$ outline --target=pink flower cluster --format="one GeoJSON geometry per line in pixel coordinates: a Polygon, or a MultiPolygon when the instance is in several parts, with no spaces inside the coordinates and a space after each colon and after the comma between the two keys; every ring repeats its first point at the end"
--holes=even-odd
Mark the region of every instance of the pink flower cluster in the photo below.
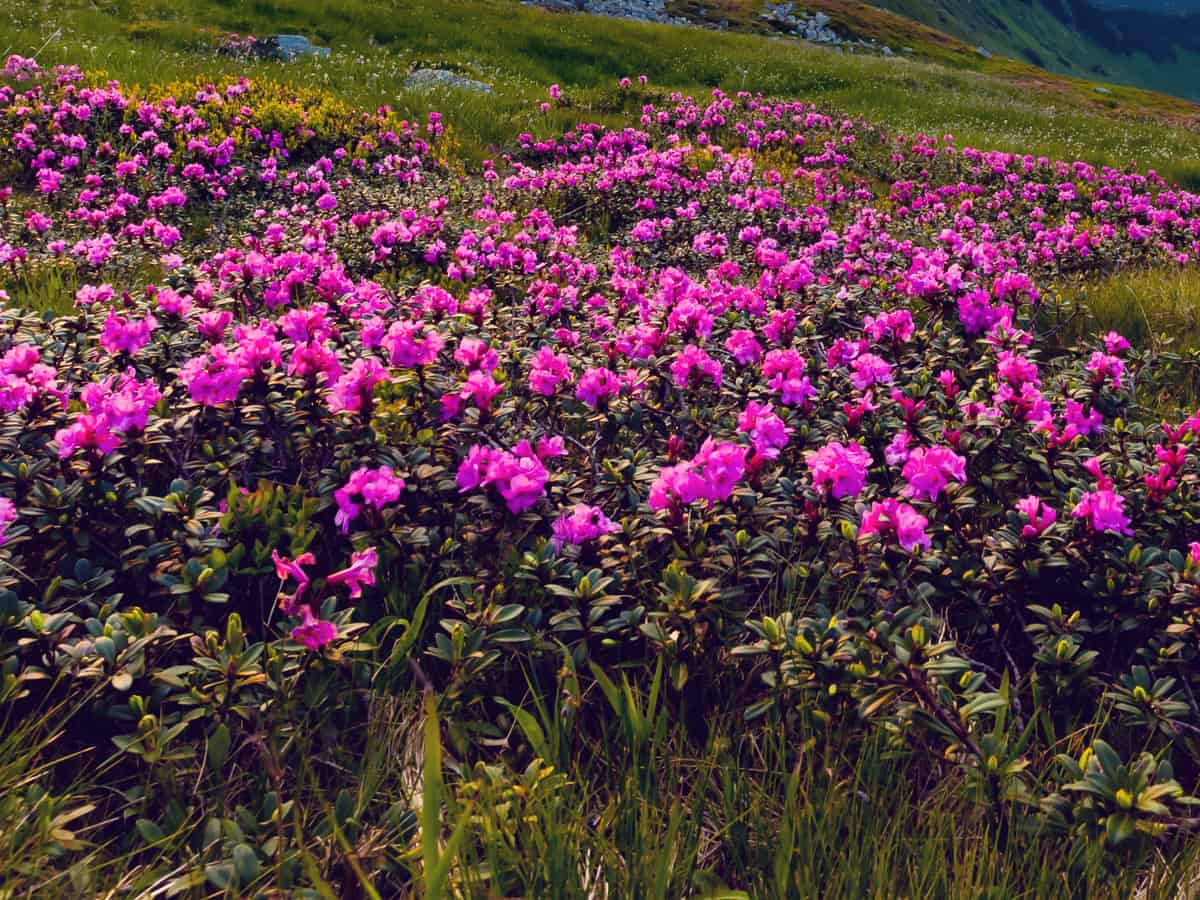
{"type": "Polygon", "coordinates": [[[343,533],[349,533],[351,525],[365,505],[378,510],[398,501],[405,487],[405,481],[395,474],[391,466],[382,466],[376,469],[360,468],[354,471],[345,485],[335,491],[334,495],[338,510],[335,516],[335,524],[340,527],[343,533]]]}
{"type": "Polygon", "coordinates": [[[565,544],[581,545],[607,534],[617,533],[621,531],[621,527],[609,519],[600,507],[583,504],[578,504],[569,512],[563,514],[552,523],[552,541],[557,551],[561,551],[565,544]]]}
{"type": "Polygon", "coordinates": [[[501,496],[512,513],[519,514],[529,509],[544,495],[549,473],[543,463],[543,459],[561,452],[561,439],[556,446],[545,441],[536,451],[524,440],[511,450],[502,450],[477,444],[471,447],[458,469],[456,480],[461,493],[480,487],[494,487],[501,496]]]}
{"type": "Polygon", "coordinates": [[[648,503],[652,509],[657,510],[687,506],[699,500],[705,500],[711,503],[728,499],[745,472],[747,448],[728,442],[718,442],[711,438],[707,438],[693,459],[662,468],[650,490],[648,503]]]}
{"type": "Polygon", "coordinates": [[[814,488],[820,493],[830,493],[834,500],[857,496],[863,489],[872,460],[870,453],[857,443],[844,444],[833,440],[818,450],[806,453],[805,458],[812,475],[814,488]]]}

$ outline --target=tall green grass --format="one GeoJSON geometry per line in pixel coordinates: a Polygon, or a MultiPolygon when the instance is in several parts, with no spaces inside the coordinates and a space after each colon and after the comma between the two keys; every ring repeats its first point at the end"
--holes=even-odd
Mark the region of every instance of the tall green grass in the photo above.
{"type": "Polygon", "coordinates": [[[334,4],[308,0],[116,0],[103,4],[82,0],[13,0],[0,15],[0,49],[28,54],[40,50],[39,60],[81,64],[133,83],[150,84],[239,71],[325,87],[360,105],[391,103],[416,112],[437,106],[457,128],[469,156],[478,157],[510,145],[515,134],[540,123],[535,107],[549,83],[561,83],[577,106],[572,115],[587,117],[610,96],[619,76],[645,73],[658,85],[702,93],[714,87],[809,99],[845,113],[871,117],[901,132],[953,133],[963,144],[1119,165],[1135,160],[1181,183],[1200,186],[1200,134],[1185,121],[1195,106],[1132,90],[1117,110],[1098,106],[1089,86],[1049,75],[1034,85],[1029,67],[1009,72],[1016,64],[998,64],[995,73],[906,59],[844,54],[792,41],[752,35],[551,12],[509,0],[347,0],[334,4]],[[219,32],[301,32],[335,49],[329,62],[249,63],[220,58],[208,51],[219,32]],[[447,66],[496,85],[495,97],[474,97],[457,92],[433,96],[412,94],[402,89],[406,71],[420,65],[447,66]]]}

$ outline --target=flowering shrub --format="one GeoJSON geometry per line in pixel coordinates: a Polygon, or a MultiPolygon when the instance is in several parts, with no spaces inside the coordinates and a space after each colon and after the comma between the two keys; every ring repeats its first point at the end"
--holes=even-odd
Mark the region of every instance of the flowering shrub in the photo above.
{"type": "Polygon", "coordinates": [[[1183,802],[1198,780],[1200,413],[1169,409],[1160,424],[1142,404],[1157,375],[1147,355],[1113,333],[1073,347],[1057,344],[1044,287],[1063,274],[1134,265],[1189,265],[1200,250],[1200,198],[1147,174],[961,147],[746,94],[654,97],[624,129],[584,123],[564,135],[522,135],[510,157],[461,182],[436,161],[443,121],[411,122],[236,79],[146,96],[14,59],[0,88],[0,143],[20,161],[20,178],[3,193],[0,252],[7,275],[63,264],[79,275],[75,314],[50,319],[8,308],[0,316],[1,701],[28,704],[52,675],[102,684],[99,721],[117,746],[154,764],[165,744],[242,726],[294,689],[331,705],[364,677],[356,664],[376,652],[391,679],[407,678],[411,651],[445,704],[493,740],[506,705],[527,700],[526,673],[627,671],[665,670],[681,718],[736,692],[749,729],[767,719],[785,735],[882,725],[891,740],[963,770],[989,804],[1013,804],[1064,829],[1106,829],[1111,841],[1193,826],[1183,802]],[[1133,803],[1113,772],[1148,747],[1161,761],[1153,803],[1133,803]],[[1052,761],[1066,734],[1086,734],[1086,758],[1052,761]]]}

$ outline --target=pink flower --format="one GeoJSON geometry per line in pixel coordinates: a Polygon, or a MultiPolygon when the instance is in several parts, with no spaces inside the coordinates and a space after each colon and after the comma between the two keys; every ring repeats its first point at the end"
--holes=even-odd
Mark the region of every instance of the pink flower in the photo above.
{"type": "Polygon", "coordinates": [[[884,539],[889,535],[894,533],[902,547],[909,552],[919,546],[929,551],[931,544],[931,538],[925,530],[929,521],[908,504],[900,502],[893,498],[889,498],[881,502],[875,502],[863,516],[859,532],[860,536],[874,534],[884,539]]]}
{"type": "Polygon", "coordinates": [[[336,626],[331,622],[315,617],[309,605],[305,604],[300,607],[299,611],[302,618],[302,623],[294,628],[291,633],[293,639],[305,646],[310,650],[315,651],[328,644],[336,638],[337,632],[336,626]]]}
{"type": "Polygon", "coordinates": [[[284,583],[290,578],[295,581],[297,585],[295,591],[290,595],[280,592],[278,596],[280,608],[287,615],[295,615],[299,609],[302,598],[311,582],[310,578],[302,567],[315,564],[315,558],[312,553],[305,553],[292,560],[282,557],[273,548],[272,557],[277,577],[284,583]]]}
{"type": "Polygon", "coordinates": [[[771,389],[780,394],[781,402],[787,405],[804,406],[819,393],[804,373],[807,364],[805,359],[794,349],[770,350],[764,357],[762,369],[764,378],[769,379],[768,383],[771,389]]]}
{"type": "Polygon", "coordinates": [[[464,400],[468,398],[473,399],[477,408],[483,412],[490,411],[492,401],[503,389],[503,385],[495,380],[488,372],[481,370],[475,370],[470,373],[466,382],[460,390],[460,395],[464,400]]]}
{"type": "Polygon", "coordinates": [[[1093,531],[1098,533],[1110,531],[1120,535],[1131,536],[1135,533],[1130,527],[1130,520],[1124,510],[1125,498],[1110,489],[1106,488],[1084,494],[1072,512],[1073,516],[1080,519],[1086,519],[1093,531]]]}
{"type": "Polygon", "coordinates": [[[707,380],[718,390],[722,384],[722,369],[720,364],[695,344],[688,344],[670,366],[675,386],[681,389],[700,385],[702,381],[707,380]]]}
{"type": "Polygon", "coordinates": [[[102,415],[83,414],[79,416],[73,424],[56,432],[55,441],[59,447],[59,457],[65,459],[69,457],[78,449],[92,449],[101,455],[107,454],[120,446],[120,438],[111,431],[107,419],[102,415]]]}
{"type": "Polygon", "coordinates": [[[335,516],[335,524],[340,527],[343,533],[348,533],[352,522],[358,515],[362,506],[354,501],[354,497],[361,497],[362,503],[379,510],[390,504],[398,501],[405,486],[404,480],[395,474],[390,466],[382,466],[376,469],[360,468],[354,471],[346,484],[335,491],[334,495],[338,510],[335,516]]]}
{"type": "Polygon", "coordinates": [[[756,454],[764,459],[777,459],[781,450],[788,442],[791,430],[779,416],[775,414],[771,404],[760,404],[750,399],[738,420],[738,430],[749,435],[756,454]]]}
{"type": "Polygon", "coordinates": [[[0,544],[7,542],[7,528],[11,523],[17,519],[17,512],[15,506],[11,500],[4,497],[0,497],[0,544]]]}
{"type": "Polygon", "coordinates": [[[910,453],[909,446],[911,442],[912,436],[907,430],[900,430],[893,438],[885,449],[885,460],[889,466],[901,465],[907,461],[910,453]]]}
{"type": "Polygon", "coordinates": [[[397,321],[391,325],[380,343],[388,354],[391,365],[409,368],[430,365],[436,362],[445,342],[441,334],[431,327],[420,321],[397,321]]]}
{"type": "Polygon", "coordinates": [[[864,391],[875,384],[886,384],[892,382],[892,367],[888,362],[874,354],[865,353],[855,358],[851,365],[852,372],[851,382],[857,390],[864,391]]]}
{"type": "Polygon", "coordinates": [[[1130,343],[1126,338],[1117,332],[1110,330],[1103,338],[1105,344],[1106,352],[1114,355],[1122,352],[1130,348],[1130,343]]]}
{"type": "Polygon", "coordinates": [[[935,501],[951,479],[961,483],[966,481],[965,458],[955,453],[947,447],[933,447],[931,448],[918,448],[911,452],[902,470],[902,475],[908,482],[903,492],[905,496],[935,501]]]}
{"type": "Polygon", "coordinates": [[[113,390],[113,375],[103,381],[90,383],[81,390],[81,398],[91,414],[103,417],[114,431],[140,430],[146,428],[151,410],[163,396],[153,381],[137,381],[132,366],[123,374],[119,387],[113,390]]]}
{"type": "Polygon", "coordinates": [[[372,358],[360,358],[355,361],[350,370],[341,376],[333,386],[328,402],[331,412],[370,412],[375,384],[388,380],[387,372],[379,362],[372,358]]]}
{"type": "Polygon", "coordinates": [[[498,355],[495,350],[490,349],[487,343],[479,339],[471,337],[464,337],[454,355],[454,359],[472,372],[477,370],[486,373],[492,372],[498,364],[499,360],[498,355]]]}
{"type": "Polygon", "coordinates": [[[727,499],[745,472],[746,448],[728,442],[716,443],[709,437],[692,460],[663,468],[651,488],[648,502],[652,509],[658,510],[674,506],[684,506],[701,499],[713,502],[727,499]]]}
{"type": "Polygon", "coordinates": [[[531,363],[529,378],[530,387],[534,392],[547,396],[553,395],[559,384],[565,383],[570,384],[573,378],[570,370],[569,359],[565,354],[556,354],[551,347],[543,347],[535,353],[531,363]]]}
{"type": "Polygon", "coordinates": [[[725,342],[724,347],[740,365],[745,365],[756,363],[762,356],[762,349],[753,332],[748,330],[736,330],[729,335],[725,342]]]}
{"type": "Polygon", "coordinates": [[[1193,566],[1200,567],[1200,541],[1196,541],[1191,543],[1189,547],[1189,561],[1193,566]]]}
{"type": "Polygon", "coordinates": [[[352,553],[350,565],[344,569],[329,575],[326,579],[327,584],[347,584],[350,591],[349,595],[351,599],[358,599],[361,595],[363,585],[372,586],[376,583],[374,570],[378,562],[378,556],[376,548],[372,546],[363,551],[352,553]]]}
{"type": "Polygon", "coordinates": [[[1097,351],[1092,354],[1085,368],[1093,374],[1093,381],[1096,386],[1101,386],[1108,380],[1114,389],[1120,389],[1123,385],[1123,376],[1126,367],[1124,361],[1118,357],[1097,351]]]}
{"type": "Polygon", "coordinates": [[[216,344],[206,353],[185,362],[180,372],[180,379],[188,389],[192,400],[211,407],[236,399],[243,382],[253,374],[242,365],[241,361],[222,344],[216,344]]]}
{"type": "Polygon", "coordinates": [[[900,342],[905,342],[911,339],[915,331],[913,319],[910,311],[906,309],[902,309],[891,312],[884,313],[877,317],[865,317],[864,322],[864,331],[872,340],[879,341],[887,337],[900,342]]]}
{"type": "Polygon", "coordinates": [[[553,543],[556,551],[561,551],[564,544],[580,545],[604,535],[620,532],[621,527],[609,519],[600,507],[583,504],[577,504],[570,513],[564,513],[552,523],[553,543]]]}
{"type": "Polygon", "coordinates": [[[1027,517],[1028,522],[1022,527],[1021,536],[1027,540],[1039,537],[1053,525],[1058,517],[1056,511],[1035,495],[1031,495],[1015,503],[1016,510],[1027,517]]]}
{"type": "Polygon", "coordinates": [[[201,335],[212,343],[216,343],[221,340],[227,327],[233,318],[232,312],[225,310],[208,310],[198,316],[197,329],[201,335]]]}
{"type": "Polygon", "coordinates": [[[576,391],[576,397],[593,409],[598,408],[601,403],[617,395],[620,389],[620,380],[616,373],[609,369],[601,367],[596,367],[587,370],[580,378],[576,391]]]}
{"type": "Polygon", "coordinates": [[[511,512],[518,514],[532,507],[544,494],[549,475],[538,455],[529,447],[528,442],[522,442],[512,452],[476,445],[471,448],[459,468],[456,479],[461,493],[479,486],[494,486],[511,512]]]}
{"type": "Polygon", "coordinates": [[[126,318],[111,311],[105,321],[99,342],[103,348],[111,353],[124,352],[134,354],[148,343],[152,332],[157,326],[157,320],[150,314],[141,319],[126,318]]]}
{"type": "Polygon", "coordinates": [[[862,491],[872,460],[870,453],[857,443],[843,444],[839,442],[830,442],[817,451],[805,453],[805,459],[812,474],[813,486],[820,493],[830,492],[834,499],[856,496],[862,491]]]}

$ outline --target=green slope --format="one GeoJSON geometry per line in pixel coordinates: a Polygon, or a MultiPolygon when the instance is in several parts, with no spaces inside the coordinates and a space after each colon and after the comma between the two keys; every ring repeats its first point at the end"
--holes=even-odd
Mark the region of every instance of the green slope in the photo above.
{"type": "MultiPolygon", "coordinates": [[[[963,144],[1125,166],[1134,160],[1192,188],[1200,187],[1200,106],[1160,94],[1122,87],[1100,96],[1092,83],[1046,73],[1027,64],[1000,58],[982,60],[968,44],[908,19],[853,0],[822,0],[838,27],[898,47],[913,46],[914,54],[892,57],[843,54],[796,40],[553,12],[506,0],[197,0],[14,0],[0,7],[0,52],[39,53],[43,63],[69,62],[147,87],[181,79],[241,72],[322,86],[359,105],[388,103],[413,116],[436,107],[454,124],[464,157],[476,160],[510,147],[519,131],[546,133],[586,118],[614,122],[624,100],[615,83],[623,75],[647,74],[654,85],[703,93],[713,87],[803,98],[841,112],[868,117],[899,132],[954,133],[963,144]],[[335,49],[331,61],[293,64],[235,62],[212,52],[219,35],[228,33],[301,33],[335,49]],[[408,70],[429,65],[451,68],[496,85],[495,95],[421,94],[403,89],[408,70]],[[537,107],[552,81],[569,88],[573,105],[544,116],[537,107]]],[[[757,15],[762,0],[707,0],[708,16],[724,15],[744,30],[763,30],[757,15]]]]}
{"type": "Polygon", "coordinates": [[[1143,10],[1102,9],[1084,0],[875,0],[878,5],[948,32],[1000,54],[1027,61],[1046,69],[1109,82],[1139,86],[1200,100],[1200,12],[1173,14],[1143,10]]]}

